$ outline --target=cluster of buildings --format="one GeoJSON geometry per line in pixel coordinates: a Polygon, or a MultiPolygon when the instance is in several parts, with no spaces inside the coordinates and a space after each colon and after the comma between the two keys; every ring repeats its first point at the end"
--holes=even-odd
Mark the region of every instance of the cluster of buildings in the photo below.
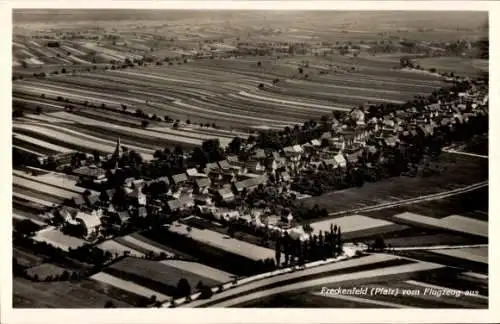
{"type": "MultiPolygon", "coordinates": [[[[402,108],[380,118],[367,118],[368,108],[357,108],[352,110],[347,118],[341,122],[332,117],[326,122],[330,130],[325,131],[320,137],[302,145],[293,145],[275,151],[264,149],[249,145],[243,147],[251,154],[244,162],[236,155],[229,155],[223,160],[206,164],[203,169],[190,168],[181,173],[165,176],[151,180],[127,178],[123,187],[125,206],[120,209],[113,200],[116,193],[115,189],[107,189],[99,195],[86,195],[74,198],[74,212],[64,212],[63,217],[67,223],[84,227],[83,236],[90,240],[95,239],[101,227],[123,228],[133,217],[144,218],[150,216],[180,214],[186,216],[197,211],[207,214],[219,219],[238,219],[257,225],[280,229],[288,229],[294,216],[286,209],[279,215],[273,215],[270,210],[253,208],[244,203],[247,196],[258,188],[272,187],[279,188],[279,193],[290,194],[292,181],[304,172],[313,172],[321,165],[326,168],[344,168],[359,163],[359,159],[365,152],[376,153],[382,146],[395,147],[406,136],[420,129],[425,134],[431,136],[436,127],[445,126],[453,127],[458,123],[465,123],[473,116],[488,114],[488,102],[487,87],[474,86],[467,92],[453,94],[448,101],[428,103],[418,109],[414,107],[402,108]],[[374,138],[379,145],[372,145],[374,138]],[[157,193],[151,194],[154,189],[157,193]]],[[[73,171],[83,181],[98,184],[107,183],[106,171],[95,166],[83,166],[73,171]]],[[[118,140],[115,156],[123,154],[118,140]]]]}

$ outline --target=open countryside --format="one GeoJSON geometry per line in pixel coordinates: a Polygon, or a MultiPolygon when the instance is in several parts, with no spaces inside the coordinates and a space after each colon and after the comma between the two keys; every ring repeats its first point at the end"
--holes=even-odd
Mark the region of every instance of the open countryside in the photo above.
{"type": "Polygon", "coordinates": [[[342,12],[218,11],[14,9],[12,49],[13,251],[13,302],[15,308],[66,308],[283,307],[316,308],[488,308],[488,119],[489,115],[488,50],[488,13],[478,12],[342,12]],[[404,296],[387,293],[356,295],[325,293],[325,287],[362,288],[380,292],[405,291],[404,296]],[[471,294],[437,296],[444,290],[471,294]]]}

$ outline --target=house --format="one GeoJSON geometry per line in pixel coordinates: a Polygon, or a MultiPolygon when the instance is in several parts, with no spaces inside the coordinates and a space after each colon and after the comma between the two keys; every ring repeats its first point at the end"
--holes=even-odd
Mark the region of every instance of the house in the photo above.
{"type": "Polygon", "coordinates": [[[336,137],[328,139],[329,146],[337,150],[344,150],[346,147],[346,142],[343,137],[336,137]]]}
{"type": "Polygon", "coordinates": [[[222,188],[218,190],[217,191],[217,195],[220,200],[227,202],[233,201],[235,197],[231,189],[232,188],[225,187],[227,188],[222,188]]]}
{"type": "Polygon", "coordinates": [[[332,138],[332,136],[331,132],[324,132],[320,137],[318,141],[319,141],[319,142],[321,146],[321,140],[325,139],[329,140],[328,139],[332,138]]]}
{"type": "Polygon", "coordinates": [[[226,160],[231,167],[231,168],[236,169],[238,169],[244,166],[245,164],[245,162],[239,160],[238,156],[234,155],[230,155],[226,157],[226,160]]]}
{"type": "Polygon", "coordinates": [[[390,136],[392,137],[388,137],[384,139],[385,144],[392,147],[396,146],[399,141],[399,139],[395,136],[390,136]]]}
{"type": "Polygon", "coordinates": [[[172,181],[175,185],[179,185],[184,183],[188,181],[187,175],[183,173],[181,173],[172,176],[172,181]]]}
{"type": "Polygon", "coordinates": [[[208,174],[211,172],[215,171],[219,171],[219,165],[215,162],[211,163],[207,163],[204,169],[204,172],[208,174]]]}
{"type": "Polygon", "coordinates": [[[300,158],[303,151],[302,147],[299,145],[293,145],[295,146],[291,146],[283,148],[284,154],[286,157],[292,161],[298,161],[300,158]]]}
{"type": "Polygon", "coordinates": [[[200,195],[195,195],[194,198],[195,204],[202,205],[212,205],[213,203],[212,199],[210,196],[203,194],[198,194],[200,195]]]}
{"type": "Polygon", "coordinates": [[[197,172],[196,168],[191,168],[186,170],[186,173],[189,179],[191,179],[197,176],[198,174],[198,170],[197,172]]]}
{"type": "Polygon", "coordinates": [[[346,160],[343,155],[339,153],[340,154],[335,155],[334,157],[336,164],[334,167],[346,167],[347,163],[346,160]]]}
{"type": "Polygon", "coordinates": [[[99,232],[100,228],[102,224],[100,218],[100,212],[94,212],[91,214],[84,213],[82,212],[78,212],[75,218],[77,222],[78,222],[83,226],[84,230],[84,237],[89,240],[95,237],[99,232]]]}
{"type": "Polygon", "coordinates": [[[136,189],[142,189],[143,186],[144,188],[145,182],[143,179],[137,179],[132,181],[131,188],[136,189]]]}
{"type": "Polygon", "coordinates": [[[282,182],[288,182],[292,179],[291,178],[288,172],[285,171],[280,173],[280,178],[282,182]]]}
{"type": "Polygon", "coordinates": [[[310,140],[312,141],[310,142],[312,146],[317,147],[321,146],[321,140],[316,139],[312,139],[314,140],[310,140]]]}
{"type": "Polygon", "coordinates": [[[257,148],[252,156],[253,159],[260,160],[265,159],[267,157],[264,149],[260,149],[260,147],[258,150],[257,148]]]}
{"type": "Polygon", "coordinates": [[[223,220],[237,219],[241,216],[240,215],[239,211],[235,210],[221,209],[217,209],[214,213],[213,211],[213,216],[217,219],[225,219],[223,220]]]}
{"type": "Polygon", "coordinates": [[[370,154],[376,154],[378,150],[377,149],[374,145],[369,145],[365,147],[366,151],[370,154]]]}
{"type": "Polygon", "coordinates": [[[307,154],[311,154],[315,151],[315,147],[310,143],[305,143],[302,147],[305,153],[307,154]]]}
{"type": "Polygon", "coordinates": [[[141,218],[143,218],[147,217],[148,213],[147,214],[147,210],[145,206],[140,206],[137,210],[137,216],[141,218]]]}
{"type": "Polygon", "coordinates": [[[359,159],[362,155],[363,151],[359,150],[359,151],[354,152],[347,155],[347,159],[348,163],[353,164],[354,164],[358,163],[359,159]]]}
{"type": "Polygon", "coordinates": [[[106,178],[106,172],[104,169],[96,167],[97,166],[83,166],[74,170],[73,169],[73,173],[79,176],[80,181],[85,182],[93,182],[97,180],[102,180],[106,178]]]}
{"type": "Polygon", "coordinates": [[[203,193],[203,194],[208,192],[208,188],[210,187],[211,183],[211,182],[210,178],[206,177],[208,178],[199,178],[195,180],[195,188],[198,194],[199,193],[203,193]]]}
{"type": "Polygon", "coordinates": [[[170,183],[170,181],[168,177],[166,176],[162,176],[164,177],[160,177],[156,179],[156,182],[163,182],[161,181],[166,182],[164,183],[168,186],[170,183]]]}
{"type": "Polygon", "coordinates": [[[279,165],[275,158],[271,156],[265,160],[265,169],[274,171],[275,170],[279,167],[279,165]]]}
{"type": "Polygon", "coordinates": [[[233,185],[234,188],[236,192],[241,193],[245,188],[247,191],[251,191],[257,188],[260,184],[265,185],[267,182],[267,176],[263,175],[264,176],[259,176],[250,178],[242,181],[236,182],[233,185]]]}
{"type": "Polygon", "coordinates": [[[126,211],[120,211],[116,213],[116,214],[119,220],[120,226],[122,227],[126,225],[130,219],[130,214],[126,211]]]}
{"type": "Polygon", "coordinates": [[[84,199],[87,205],[87,206],[92,207],[99,201],[99,195],[97,194],[90,194],[92,195],[85,196],[84,199]]]}
{"type": "Polygon", "coordinates": [[[195,205],[194,200],[190,195],[182,195],[177,199],[169,200],[167,203],[168,207],[170,211],[180,211],[185,210],[194,206],[195,205]]]}
{"type": "Polygon", "coordinates": [[[231,168],[231,166],[227,160],[223,160],[218,162],[220,168],[224,171],[225,171],[225,172],[230,170],[231,168]]]}
{"type": "Polygon", "coordinates": [[[249,171],[255,173],[261,173],[265,171],[265,167],[259,162],[261,161],[251,160],[253,161],[249,161],[245,164],[245,168],[249,171]]]}
{"type": "Polygon", "coordinates": [[[132,188],[133,184],[135,180],[133,177],[129,177],[124,180],[124,186],[128,188],[132,188]]]}
{"type": "Polygon", "coordinates": [[[87,205],[87,204],[84,197],[82,196],[74,196],[72,199],[73,205],[77,208],[82,208],[87,205]]]}

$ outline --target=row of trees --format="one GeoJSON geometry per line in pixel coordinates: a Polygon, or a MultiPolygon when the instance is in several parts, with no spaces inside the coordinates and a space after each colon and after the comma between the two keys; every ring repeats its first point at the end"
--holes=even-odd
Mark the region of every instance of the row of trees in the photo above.
{"type": "Polygon", "coordinates": [[[330,230],[325,232],[319,231],[318,235],[312,235],[313,229],[309,226],[305,226],[305,230],[310,233],[310,238],[308,240],[302,241],[298,238],[294,239],[287,233],[282,237],[278,236],[275,246],[275,255],[277,264],[287,266],[297,264],[301,265],[309,261],[314,261],[336,256],[342,252],[342,246],[341,229],[335,225],[331,224],[330,230]],[[283,264],[280,257],[284,254],[284,262],[283,264]]]}

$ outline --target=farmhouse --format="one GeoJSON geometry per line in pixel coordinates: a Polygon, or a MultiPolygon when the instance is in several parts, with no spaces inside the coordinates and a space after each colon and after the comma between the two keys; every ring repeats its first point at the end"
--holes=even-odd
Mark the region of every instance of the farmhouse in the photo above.
{"type": "Polygon", "coordinates": [[[192,177],[197,175],[198,174],[198,170],[197,172],[196,168],[190,168],[186,170],[186,173],[188,177],[192,177]]]}
{"type": "Polygon", "coordinates": [[[217,193],[218,199],[220,199],[221,201],[228,202],[232,201],[236,198],[235,197],[231,189],[232,188],[225,187],[227,188],[222,188],[218,190],[217,189],[217,193]]]}
{"type": "Polygon", "coordinates": [[[78,222],[83,225],[84,229],[84,236],[87,240],[88,239],[95,237],[98,233],[102,223],[101,222],[99,213],[97,213],[87,214],[82,212],[78,212],[75,218],[78,222]]]}
{"type": "Polygon", "coordinates": [[[188,181],[187,175],[183,173],[181,173],[172,176],[172,180],[173,184],[178,185],[182,184],[188,181]]]}
{"type": "Polygon", "coordinates": [[[74,174],[78,175],[81,182],[94,182],[97,180],[102,180],[106,178],[106,172],[104,169],[96,167],[97,166],[82,166],[82,167],[73,170],[74,174]]]}
{"type": "Polygon", "coordinates": [[[264,185],[267,181],[267,176],[263,175],[264,176],[260,176],[251,178],[241,181],[234,183],[233,186],[236,192],[241,193],[245,188],[247,191],[251,191],[257,188],[260,184],[264,185]]]}
{"type": "Polygon", "coordinates": [[[194,200],[190,195],[182,195],[177,199],[169,200],[167,203],[168,206],[170,211],[182,211],[194,206],[195,205],[194,200]]]}
{"type": "Polygon", "coordinates": [[[213,163],[207,163],[205,169],[204,167],[204,172],[208,174],[211,172],[218,172],[220,168],[219,169],[219,165],[215,162],[213,163]]]}
{"type": "Polygon", "coordinates": [[[223,160],[218,162],[220,168],[225,172],[229,171],[231,168],[231,166],[227,160],[223,160]]]}
{"type": "Polygon", "coordinates": [[[246,170],[247,168],[250,172],[257,173],[261,173],[265,171],[265,167],[259,161],[251,160],[253,161],[249,161],[245,164],[246,170]]]}
{"type": "Polygon", "coordinates": [[[252,154],[252,158],[258,160],[262,160],[266,158],[266,154],[264,149],[256,149],[253,155],[252,154]]]}
{"type": "Polygon", "coordinates": [[[209,188],[211,184],[211,182],[210,178],[199,178],[195,180],[195,189],[197,193],[202,194],[203,194],[207,193],[209,188]]]}

